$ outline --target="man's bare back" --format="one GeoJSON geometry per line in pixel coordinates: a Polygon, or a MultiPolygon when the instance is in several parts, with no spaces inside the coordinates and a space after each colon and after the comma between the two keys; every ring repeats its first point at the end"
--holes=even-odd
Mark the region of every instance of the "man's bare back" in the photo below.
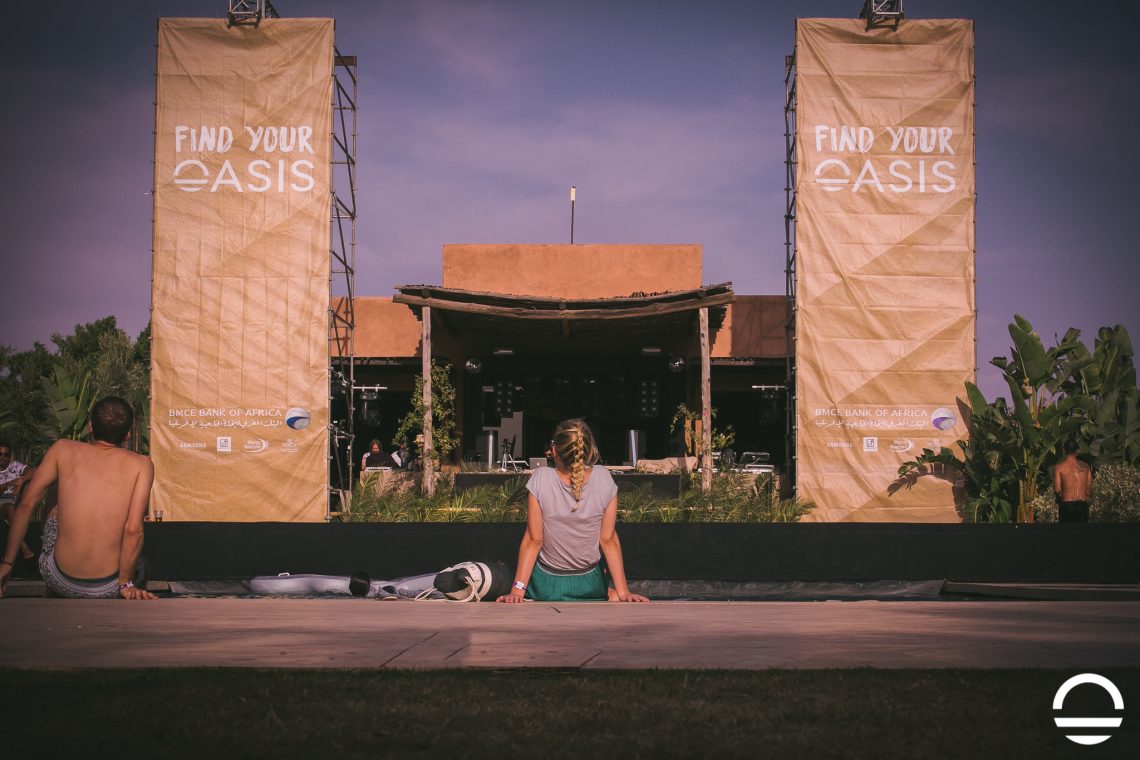
{"type": "Polygon", "coordinates": [[[1054,490],[1061,500],[1067,502],[1083,502],[1088,501],[1091,489],[1091,469],[1087,464],[1077,459],[1075,455],[1069,455],[1056,465],[1054,472],[1054,490]]]}
{"type": "Polygon", "coordinates": [[[47,587],[57,595],[75,598],[96,598],[155,599],[154,595],[133,585],[143,542],[143,521],[153,480],[153,467],[149,459],[121,448],[130,436],[134,416],[128,401],[108,396],[92,405],[90,428],[92,444],[62,439],[53,444],[23,491],[13,517],[4,556],[0,560],[0,597],[12,571],[15,554],[27,531],[32,511],[53,484],[57,484],[57,506],[43,525],[43,545],[38,567],[47,587]]]}
{"type": "Polygon", "coordinates": [[[55,552],[59,568],[69,575],[80,578],[96,578],[118,572],[124,535],[136,521],[140,530],[153,477],[153,468],[148,458],[103,442],[87,443],[62,440],[54,444],[47,454],[41,467],[54,469],[57,476],[59,536],[55,552]]]}

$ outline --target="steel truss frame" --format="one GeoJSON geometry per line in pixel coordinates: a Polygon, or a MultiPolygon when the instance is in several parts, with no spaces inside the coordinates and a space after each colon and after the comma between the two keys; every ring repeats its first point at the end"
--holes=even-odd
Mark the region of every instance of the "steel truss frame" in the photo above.
{"type": "Polygon", "coordinates": [[[344,396],[345,418],[329,421],[329,463],[330,467],[329,516],[342,511],[347,505],[354,483],[355,355],[354,341],[355,319],[354,307],[356,258],[358,73],[356,56],[342,56],[334,47],[332,122],[332,150],[330,196],[330,295],[328,319],[329,351],[330,413],[337,395],[344,396]]]}
{"type": "Polygon", "coordinates": [[[897,29],[900,22],[904,17],[903,6],[903,0],[865,0],[859,17],[866,20],[865,30],[876,28],[890,28],[897,29]]]}
{"type": "Polygon", "coordinates": [[[270,0],[229,0],[227,14],[227,21],[230,26],[245,25],[258,26],[263,18],[280,18],[278,13],[270,0]]]}
{"type": "Polygon", "coordinates": [[[785,57],[785,97],[784,101],[785,141],[785,196],[786,200],[784,220],[785,234],[785,292],[786,300],[785,329],[786,368],[785,385],[787,395],[786,404],[787,421],[785,439],[785,458],[788,480],[794,491],[796,484],[797,427],[796,348],[796,251],[797,173],[798,159],[796,145],[797,128],[796,115],[796,57],[794,49],[792,54],[785,57]]]}

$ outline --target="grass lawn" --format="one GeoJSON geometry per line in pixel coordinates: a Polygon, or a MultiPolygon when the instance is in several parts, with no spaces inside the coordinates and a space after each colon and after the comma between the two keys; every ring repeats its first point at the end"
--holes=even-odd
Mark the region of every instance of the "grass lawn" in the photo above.
{"type": "MultiPolygon", "coordinates": [[[[369,670],[141,669],[60,671],[0,670],[5,695],[0,744],[4,757],[297,758],[352,757],[779,757],[953,758],[1140,757],[1140,669],[1103,669],[1125,695],[1124,723],[1106,744],[1085,748],[1067,741],[1053,723],[1053,693],[1074,671],[1039,670],[598,671],[528,670],[381,671],[369,670]]],[[[1069,694],[1063,715],[1110,715],[1110,701],[1096,686],[1080,686],[1069,694]]]]}

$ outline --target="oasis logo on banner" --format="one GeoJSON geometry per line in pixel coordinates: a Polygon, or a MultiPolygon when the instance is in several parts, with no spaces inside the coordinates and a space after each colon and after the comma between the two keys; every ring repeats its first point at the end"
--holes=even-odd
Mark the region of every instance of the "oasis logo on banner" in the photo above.
{"type": "Polygon", "coordinates": [[[215,171],[198,158],[187,158],[176,164],[172,173],[174,183],[184,192],[197,192],[203,190],[213,193],[221,191],[265,193],[291,191],[305,193],[314,190],[313,161],[305,158],[296,158],[298,154],[313,155],[313,129],[310,125],[288,126],[246,126],[238,132],[227,126],[199,126],[176,125],[174,129],[173,141],[175,154],[226,154],[238,143],[238,147],[255,156],[266,156],[235,164],[226,158],[215,171]]]}
{"type": "Polygon", "coordinates": [[[825,191],[875,192],[882,193],[951,193],[958,187],[955,161],[945,157],[956,155],[952,143],[954,129],[944,126],[889,126],[877,137],[870,127],[860,126],[816,124],[813,129],[815,152],[821,154],[844,154],[842,158],[825,158],[813,167],[815,180],[825,191]],[[887,156],[863,157],[875,147],[877,140],[890,142],[886,149],[887,156]],[[906,158],[887,158],[903,154],[906,158]]]}

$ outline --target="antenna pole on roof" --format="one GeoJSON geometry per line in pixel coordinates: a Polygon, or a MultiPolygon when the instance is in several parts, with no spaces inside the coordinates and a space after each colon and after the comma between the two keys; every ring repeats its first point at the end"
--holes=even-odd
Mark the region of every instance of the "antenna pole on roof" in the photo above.
{"type": "Polygon", "coordinates": [[[576,186],[571,186],[570,191],[570,243],[573,244],[574,240],[574,214],[576,195],[576,186]]]}

